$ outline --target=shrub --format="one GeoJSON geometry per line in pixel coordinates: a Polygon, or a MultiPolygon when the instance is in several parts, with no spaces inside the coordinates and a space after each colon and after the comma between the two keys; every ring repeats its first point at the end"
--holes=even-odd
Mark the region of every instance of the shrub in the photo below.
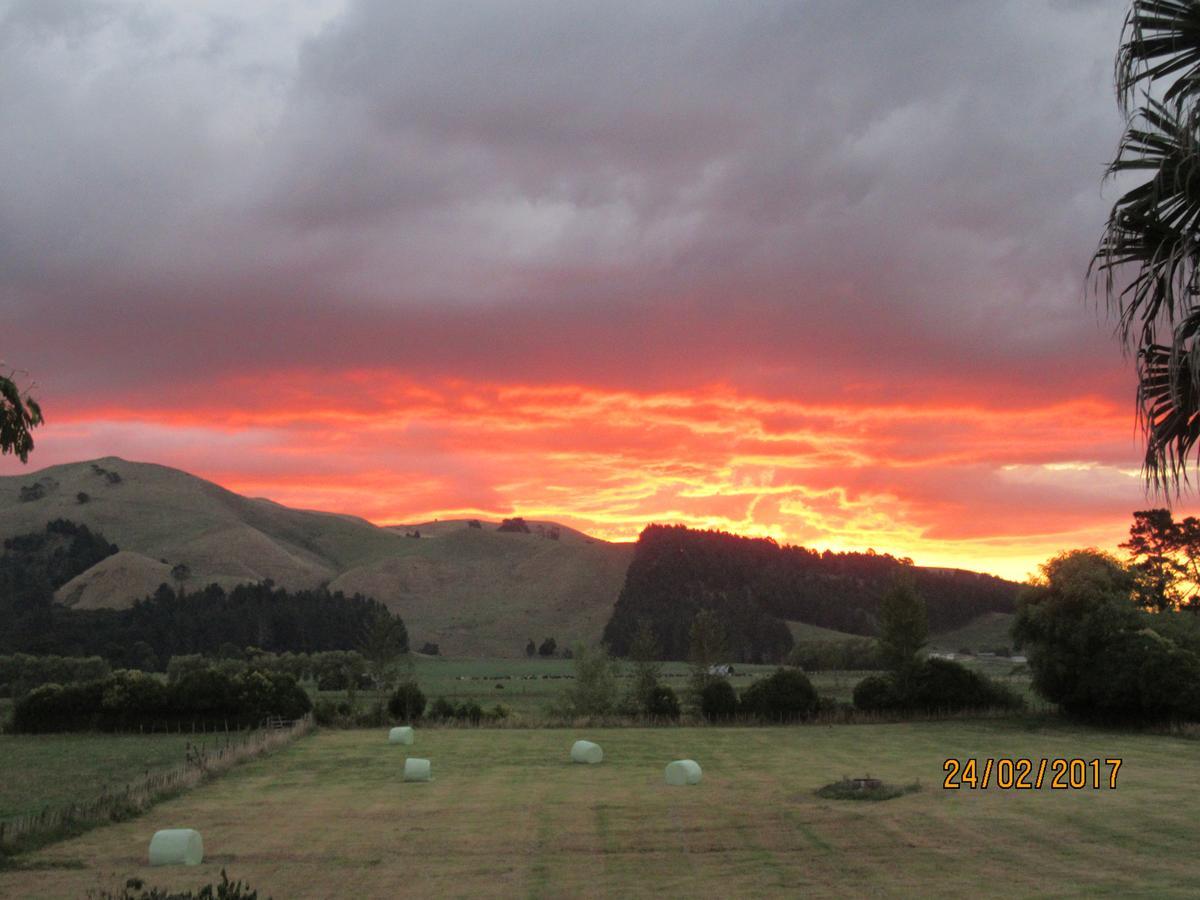
{"type": "Polygon", "coordinates": [[[454,718],[456,713],[455,706],[444,698],[439,697],[433,703],[429,713],[431,719],[442,721],[454,718]]]}
{"type": "Polygon", "coordinates": [[[1135,598],[1138,587],[1134,576],[1113,557],[1097,551],[1074,551],[1057,556],[1042,566],[1044,582],[1028,589],[1021,597],[1013,632],[1014,639],[1025,647],[1037,691],[1069,713],[1086,718],[1133,722],[1200,719],[1200,657],[1194,650],[1192,614],[1167,611],[1151,614],[1139,610],[1135,598]]]}
{"type": "Polygon", "coordinates": [[[175,683],[164,684],[157,678],[138,671],[120,670],[101,680],[64,685],[47,685],[32,692],[14,706],[13,730],[24,732],[77,731],[98,729],[107,731],[154,730],[202,722],[216,727],[257,725],[267,716],[297,719],[312,709],[310,699],[291,676],[280,673],[247,672],[233,677],[214,668],[184,673],[175,683]]]}
{"type": "Polygon", "coordinates": [[[862,679],[855,687],[853,693],[854,706],[859,710],[876,712],[894,710],[900,706],[900,700],[896,688],[895,679],[890,675],[875,674],[862,679]]]}
{"type": "Polygon", "coordinates": [[[738,713],[738,701],[736,692],[730,683],[724,679],[715,679],[708,682],[700,691],[700,710],[705,719],[711,722],[722,721],[733,718],[738,713]]]}
{"type": "Polygon", "coordinates": [[[1024,705],[1023,700],[1008,688],[956,662],[937,658],[923,660],[907,680],[900,681],[892,674],[867,676],[854,688],[854,706],[863,711],[883,711],[896,710],[930,712],[954,712],[966,710],[1001,709],[1017,709],[1024,705]]]}
{"type": "Polygon", "coordinates": [[[1014,709],[1023,706],[1022,699],[1006,687],[954,661],[930,657],[917,669],[905,705],[909,708],[930,712],[947,712],[974,709],[1014,709]]]}
{"type": "Polygon", "coordinates": [[[406,722],[413,722],[418,720],[423,716],[426,705],[426,697],[415,682],[403,682],[396,689],[388,701],[388,711],[395,719],[406,722]]]}
{"type": "Polygon", "coordinates": [[[778,668],[773,674],[757,681],[744,691],[740,703],[741,710],[755,715],[764,720],[777,721],[794,721],[808,719],[816,712],[818,705],[818,696],[810,681],[804,673],[796,669],[778,668]]]}
{"type": "Polygon", "coordinates": [[[678,720],[681,713],[680,702],[676,693],[670,686],[658,684],[648,693],[645,702],[645,712],[648,716],[659,719],[678,720]]]}

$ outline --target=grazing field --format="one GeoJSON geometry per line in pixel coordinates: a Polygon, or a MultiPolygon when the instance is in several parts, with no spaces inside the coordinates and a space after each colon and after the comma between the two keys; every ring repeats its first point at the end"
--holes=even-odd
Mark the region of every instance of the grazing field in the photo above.
{"type": "MultiPolygon", "coordinates": [[[[147,773],[173,768],[184,763],[187,745],[203,745],[206,736],[186,734],[141,735],[64,734],[60,735],[0,735],[0,821],[99,796],[106,786],[113,790],[147,773]]],[[[207,741],[216,742],[216,736],[209,735],[207,741]]]]}
{"type": "MultiPolygon", "coordinates": [[[[516,721],[528,720],[535,723],[549,714],[555,705],[561,705],[573,682],[574,668],[571,659],[458,659],[416,657],[414,676],[429,702],[441,697],[455,704],[474,701],[487,711],[502,703],[516,721]]],[[[964,664],[1003,681],[1028,698],[1036,709],[1045,706],[1030,693],[1028,670],[1005,659],[964,659],[964,664]]],[[[854,686],[872,671],[817,671],[807,673],[818,693],[844,703],[851,703],[854,686]]],[[[689,666],[681,662],[662,663],[660,679],[682,697],[687,689],[689,666]]],[[[728,680],[740,692],[760,677],[775,670],[776,666],[738,664],[728,680]]],[[[385,693],[368,690],[356,691],[355,701],[358,708],[365,709],[387,697],[385,693]]],[[[314,699],[347,700],[346,691],[317,691],[310,681],[307,685],[314,699]]],[[[621,662],[622,679],[618,682],[624,690],[633,666],[621,662]]]]}
{"type": "Polygon", "coordinates": [[[931,636],[928,645],[930,649],[956,652],[962,649],[968,649],[974,653],[994,651],[998,648],[1012,648],[1013,640],[1010,633],[1015,615],[1008,613],[986,613],[959,629],[931,636]]]}
{"type": "Polygon", "coordinates": [[[322,732],[155,808],[139,819],[109,826],[30,855],[23,871],[0,872],[1,896],[76,897],[136,875],[157,886],[191,889],[218,878],[221,868],[274,898],[434,896],[963,896],[1195,895],[1194,834],[1200,811],[1200,769],[1188,763],[1198,744],[1184,739],[1002,721],[963,721],[830,727],[523,730],[422,729],[411,749],[387,744],[385,730],[322,732]],[[942,790],[942,763],[946,757],[1122,757],[1116,790],[1053,791],[942,790]],[[208,859],[198,868],[147,868],[149,836],[165,827],[195,827],[203,834],[208,859]],[[878,803],[820,799],[813,791],[842,777],[867,774],[901,786],[920,781],[921,791],[878,803]],[[696,759],[705,770],[700,785],[668,788],[662,781],[665,763],[680,756],[696,759]],[[567,762],[570,743],[579,736],[598,741],[606,751],[604,764],[584,767],[567,762]],[[433,760],[434,782],[404,785],[399,778],[406,751],[433,760]]]}
{"type": "MultiPolygon", "coordinates": [[[[562,702],[573,681],[575,670],[572,660],[549,659],[514,660],[510,659],[472,660],[446,660],[423,658],[417,662],[415,677],[429,700],[442,697],[455,703],[474,700],[486,709],[501,703],[523,716],[545,714],[554,704],[562,702]]],[[[685,690],[689,669],[685,663],[663,663],[661,673],[662,681],[680,694],[685,690]]],[[[736,665],[736,673],[728,679],[739,689],[749,686],[757,676],[774,671],[774,666],[736,665]]],[[[621,672],[627,676],[633,671],[630,665],[621,663],[621,672]]],[[[623,677],[620,682],[622,689],[632,682],[623,677]]]]}

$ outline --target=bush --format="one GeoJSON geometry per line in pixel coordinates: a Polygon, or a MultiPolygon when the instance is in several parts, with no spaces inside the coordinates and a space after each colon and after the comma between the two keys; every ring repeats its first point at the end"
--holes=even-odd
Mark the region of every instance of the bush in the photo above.
{"type": "Polygon", "coordinates": [[[778,668],[773,674],[754,683],[744,691],[740,703],[741,712],[749,712],[763,720],[776,721],[795,721],[807,719],[814,715],[818,707],[818,696],[810,681],[804,673],[796,669],[778,668]]]}
{"type": "Polygon", "coordinates": [[[423,716],[426,706],[426,697],[415,682],[404,682],[399,685],[388,701],[388,711],[395,719],[405,722],[415,722],[423,716]]]}
{"type": "Polygon", "coordinates": [[[456,709],[454,705],[445,699],[439,697],[433,703],[429,714],[431,719],[442,721],[453,719],[456,714],[456,709]]]}
{"type": "Polygon", "coordinates": [[[15,704],[13,730],[27,733],[98,730],[109,731],[160,730],[197,724],[213,727],[258,725],[267,715],[296,720],[312,709],[310,699],[291,676],[280,673],[248,672],[233,676],[213,668],[185,673],[176,683],[165,684],[150,674],[122,669],[101,680],[64,685],[47,685],[37,689],[15,704]]]}
{"type": "Polygon", "coordinates": [[[97,726],[104,689],[104,681],[95,681],[68,685],[48,684],[36,688],[15,704],[12,719],[13,731],[19,733],[42,733],[92,730],[97,726]]]}
{"type": "Polygon", "coordinates": [[[681,706],[676,692],[670,686],[658,684],[648,694],[645,701],[645,714],[656,719],[678,720],[681,713],[681,706]]]}
{"type": "Polygon", "coordinates": [[[732,718],[738,713],[738,701],[736,692],[730,683],[724,679],[715,679],[708,682],[700,691],[700,706],[701,712],[705,719],[711,722],[724,721],[732,718]]]}
{"type": "Polygon", "coordinates": [[[894,710],[901,706],[893,676],[877,674],[862,679],[855,687],[853,693],[853,703],[858,710],[878,712],[894,710]]]}
{"type": "Polygon", "coordinates": [[[1134,576],[1113,557],[1097,551],[1074,551],[1057,556],[1042,566],[1044,582],[1030,588],[1021,596],[1013,632],[1014,639],[1025,648],[1037,691],[1067,712],[1084,718],[1128,722],[1200,720],[1200,656],[1194,650],[1195,625],[1190,613],[1140,611],[1134,598],[1138,587],[1134,576]]]}
{"type": "Polygon", "coordinates": [[[884,711],[955,712],[967,710],[1002,709],[1020,709],[1024,704],[1023,699],[1006,687],[958,663],[938,658],[931,658],[923,661],[906,681],[900,683],[894,675],[874,675],[861,680],[854,690],[854,706],[863,711],[884,711]]]}
{"type": "Polygon", "coordinates": [[[1006,687],[954,661],[930,657],[916,671],[906,704],[910,708],[930,712],[948,712],[975,709],[1015,709],[1023,706],[1022,699],[1006,687]]]}

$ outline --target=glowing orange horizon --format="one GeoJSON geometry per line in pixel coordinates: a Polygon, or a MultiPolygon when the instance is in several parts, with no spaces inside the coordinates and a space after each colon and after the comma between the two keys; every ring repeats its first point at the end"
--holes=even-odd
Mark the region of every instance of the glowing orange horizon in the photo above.
{"type": "Polygon", "coordinates": [[[643,392],[566,384],[543,386],[451,380],[420,384],[389,371],[358,371],[318,376],[301,371],[226,381],[214,387],[118,405],[59,407],[41,433],[33,463],[43,465],[113,454],[176,466],[237,491],[295,506],[357,515],[382,525],[471,517],[550,519],[607,540],[634,540],[648,522],[669,522],[765,537],[824,550],[875,550],[913,558],[920,565],[955,566],[1023,579],[1056,551],[1081,546],[1113,547],[1126,536],[1132,510],[1150,505],[1131,460],[1136,454],[1129,409],[1090,396],[1016,408],[929,398],[925,404],[829,404],[751,395],[721,384],[685,391],[643,392]]]}

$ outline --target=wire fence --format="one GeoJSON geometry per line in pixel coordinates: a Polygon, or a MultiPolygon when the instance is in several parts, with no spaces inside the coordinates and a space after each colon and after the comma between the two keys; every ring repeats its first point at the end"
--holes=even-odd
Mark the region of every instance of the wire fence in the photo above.
{"type": "Polygon", "coordinates": [[[57,835],[73,833],[105,822],[120,821],[141,813],[158,801],[193,787],[246,760],[270,753],[314,729],[313,716],[309,714],[300,719],[289,721],[274,718],[264,721],[263,727],[250,731],[226,732],[224,741],[213,745],[187,744],[184,763],[170,769],[146,774],[114,790],[107,789],[100,795],[88,800],[55,807],[47,807],[37,812],[0,820],[0,852],[19,850],[57,835]]]}

